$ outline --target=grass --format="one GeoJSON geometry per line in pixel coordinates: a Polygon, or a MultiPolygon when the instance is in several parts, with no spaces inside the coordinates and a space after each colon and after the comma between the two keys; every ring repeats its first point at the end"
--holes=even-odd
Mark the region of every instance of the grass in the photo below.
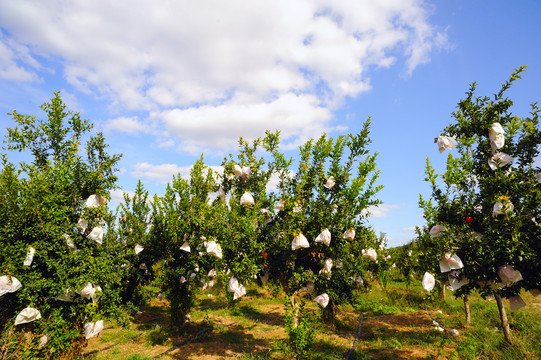
{"type": "MultiPolygon", "coordinates": [[[[493,359],[497,360],[526,359],[541,359],[541,308],[538,300],[526,293],[523,297],[529,306],[514,313],[508,313],[514,344],[508,347],[499,328],[499,315],[494,301],[486,301],[475,295],[470,296],[472,321],[470,325],[465,324],[463,312],[463,302],[448,295],[446,299],[427,300],[426,307],[443,327],[459,330],[458,343],[447,333],[436,330],[430,317],[425,310],[424,293],[420,286],[412,285],[407,289],[404,282],[390,280],[385,291],[375,285],[370,292],[358,292],[353,304],[341,307],[334,323],[317,323],[318,331],[315,343],[311,350],[310,358],[324,360],[345,359],[354,342],[362,313],[363,321],[360,340],[350,359],[493,359]]],[[[150,359],[174,346],[190,339],[186,344],[160,358],[209,360],[228,358],[245,360],[280,359],[285,357],[272,344],[286,336],[283,326],[284,294],[275,295],[276,290],[253,287],[248,288],[248,294],[233,308],[229,308],[225,297],[216,292],[210,297],[205,294],[200,294],[191,315],[193,319],[179,332],[172,332],[168,327],[167,301],[152,300],[143,311],[142,319],[158,318],[145,324],[136,324],[136,318],[127,328],[115,327],[103,331],[99,337],[90,340],[86,352],[101,349],[111,344],[120,343],[110,349],[91,355],[86,359],[137,360],[150,359]],[[194,339],[189,338],[198,332],[202,334],[194,339]]],[[[307,309],[319,315],[318,305],[308,300],[307,309]]]]}

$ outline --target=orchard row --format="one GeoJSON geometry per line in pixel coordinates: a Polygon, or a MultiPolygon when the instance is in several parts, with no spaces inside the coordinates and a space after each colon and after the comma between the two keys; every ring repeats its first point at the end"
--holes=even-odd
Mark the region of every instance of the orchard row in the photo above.
{"type": "Polygon", "coordinates": [[[533,104],[531,116],[523,119],[508,112],[513,102],[503,96],[513,81],[520,77],[521,67],[492,99],[474,97],[475,84],[454,114],[456,120],[436,140],[440,151],[456,149],[457,156],[450,155],[440,181],[427,159],[427,179],[433,188],[430,199],[420,198],[427,225],[417,229],[418,239],[403,249],[414,249],[415,256],[397,256],[391,261],[383,236],[378,237],[366,222],[368,208],[378,205],[376,156],[368,150],[370,119],[365,122],[360,132],[332,139],[325,135],[300,146],[296,169],[279,149],[279,133],[267,132],[266,136],[250,142],[240,139],[238,152],[223,159],[221,174],[204,164],[203,156],[192,168],[189,178],[174,176],[162,196],[150,196],[139,181],[133,196],[126,194],[115,214],[106,206],[110,191],[116,188],[115,168],[121,156],[107,154],[103,135],[88,136],[93,125],[67,110],[58,94],[41,108],[47,113],[46,121],[12,112],[16,127],[8,129],[6,150],[28,152],[33,161],[13,165],[3,153],[0,177],[0,238],[3,246],[0,256],[0,331],[3,340],[0,351],[50,358],[80,355],[87,339],[100,333],[106,319],[125,319],[125,313],[136,310],[144,298],[143,285],[154,281],[170,303],[171,327],[182,328],[194,304],[196,293],[221,283],[232,307],[243,298],[248,282],[276,282],[291,299],[294,325],[302,321],[303,300],[308,299],[318,302],[324,320],[332,320],[338,306],[352,301],[355,289],[367,285],[368,278],[377,277],[381,284],[393,261],[403,272],[426,271],[423,285],[428,290],[447,283],[466,301],[472,290],[496,299],[511,298],[513,310],[521,305],[520,290],[540,290],[540,245],[541,193],[536,162],[541,141],[537,107],[533,104]],[[30,334],[21,341],[20,332],[30,334]]]}

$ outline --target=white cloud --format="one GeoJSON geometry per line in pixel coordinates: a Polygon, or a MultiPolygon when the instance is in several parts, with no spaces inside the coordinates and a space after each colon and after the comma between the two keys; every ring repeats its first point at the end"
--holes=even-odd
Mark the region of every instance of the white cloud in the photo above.
{"type": "Polygon", "coordinates": [[[160,148],[165,148],[165,149],[173,147],[175,143],[172,139],[167,139],[169,140],[162,140],[162,141],[158,143],[157,147],[160,148]]]}
{"type": "MultiPolygon", "coordinates": [[[[389,212],[394,209],[397,209],[401,207],[400,205],[385,204],[381,204],[377,206],[370,206],[367,210],[370,214],[371,217],[378,218],[385,218],[389,217],[389,212]]],[[[362,212],[366,214],[366,211],[362,212]]]]}
{"type": "Polygon", "coordinates": [[[541,156],[536,156],[538,157],[534,158],[534,162],[533,166],[538,168],[541,167],[541,156]]]}
{"type": "Polygon", "coordinates": [[[184,167],[178,166],[174,164],[166,164],[154,165],[147,163],[139,163],[136,164],[132,173],[133,176],[140,179],[146,178],[147,179],[156,180],[162,183],[166,183],[172,181],[173,175],[181,174],[181,176],[188,174],[190,167],[184,167]]]}
{"type": "MultiPolygon", "coordinates": [[[[267,193],[273,192],[277,193],[279,191],[279,187],[281,171],[275,171],[271,176],[268,183],[267,184],[266,189],[267,193]]],[[[293,171],[289,170],[284,170],[287,171],[287,177],[292,178],[295,174],[293,171]]]]}
{"type": "Polygon", "coordinates": [[[124,201],[124,193],[126,193],[131,197],[132,197],[136,194],[132,191],[114,190],[112,190],[111,192],[110,190],[111,201],[114,202],[119,203],[123,203],[124,201]]]}
{"type": "Polygon", "coordinates": [[[402,232],[413,233],[415,232],[416,226],[413,226],[411,227],[404,228],[403,227],[402,232]]]}
{"type": "Polygon", "coordinates": [[[169,132],[175,134],[180,141],[180,149],[196,154],[203,152],[207,148],[227,148],[236,143],[239,136],[249,140],[263,136],[266,130],[281,130],[281,138],[286,141],[284,145],[287,149],[287,139],[291,146],[296,146],[310,137],[316,137],[328,129],[325,125],[331,117],[330,112],[325,108],[317,106],[317,99],[311,95],[302,95],[286,94],[269,103],[244,102],[238,99],[233,99],[226,104],[215,106],[208,105],[184,110],[179,109],[169,110],[155,115],[164,118],[164,123],[169,132]],[[300,129],[302,129],[302,134],[298,135],[300,129]]]}
{"type": "MultiPolygon", "coordinates": [[[[172,182],[173,178],[173,175],[178,175],[179,173],[181,177],[188,180],[190,177],[190,173],[193,166],[180,166],[173,164],[165,164],[155,165],[147,163],[139,163],[134,166],[134,171],[132,171],[132,175],[136,178],[142,179],[144,178],[158,181],[162,183],[172,182]]],[[[216,173],[223,174],[223,166],[208,166],[211,169],[216,173]]]]}
{"type": "Polygon", "coordinates": [[[114,130],[127,133],[135,133],[148,131],[149,127],[143,123],[138,121],[138,117],[120,117],[108,120],[103,127],[107,130],[114,130]]]}
{"type": "Polygon", "coordinates": [[[5,37],[0,30],[0,79],[3,79],[15,81],[33,81],[38,80],[38,77],[33,69],[29,68],[40,68],[40,67],[36,60],[29,55],[29,49],[25,46],[5,37]]]}
{"type": "Polygon", "coordinates": [[[62,100],[66,106],[70,111],[79,112],[81,111],[81,108],[77,100],[77,99],[76,95],[71,92],[70,92],[65,89],[61,89],[60,93],[62,100]]]}
{"type": "Polygon", "coordinates": [[[207,148],[229,148],[235,145],[237,136],[258,137],[268,128],[282,130],[290,146],[329,129],[332,113],[348,97],[353,97],[371,88],[368,69],[402,63],[404,73],[409,74],[419,65],[428,61],[431,51],[445,42],[445,36],[428,23],[427,4],[420,0],[313,0],[265,0],[254,2],[237,0],[177,1],[134,0],[130,1],[46,1],[20,0],[0,3],[0,24],[11,36],[0,43],[0,76],[11,76],[11,80],[36,80],[39,67],[36,58],[56,59],[63,68],[63,77],[81,92],[109,98],[111,108],[150,112],[148,119],[118,118],[107,124],[112,128],[129,132],[144,131],[160,137],[164,130],[181,141],[180,149],[194,153],[207,148]],[[156,121],[163,127],[159,132],[147,124],[156,121]],[[135,126],[121,129],[120,125],[128,120],[135,126]]]}

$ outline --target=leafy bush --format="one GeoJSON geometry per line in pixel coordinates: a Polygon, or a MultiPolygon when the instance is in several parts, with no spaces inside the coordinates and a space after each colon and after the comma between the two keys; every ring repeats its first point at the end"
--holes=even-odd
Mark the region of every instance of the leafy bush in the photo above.
{"type": "Polygon", "coordinates": [[[21,115],[14,111],[11,115],[17,126],[8,130],[5,150],[23,151],[32,162],[9,163],[7,154],[2,154],[2,169],[0,173],[0,273],[3,277],[2,290],[8,289],[17,279],[23,285],[20,289],[3,294],[0,299],[0,331],[3,341],[0,348],[9,358],[71,358],[80,353],[86,342],[84,324],[119,316],[120,291],[124,271],[118,264],[124,262],[119,252],[121,244],[106,233],[113,220],[105,203],[117,180],[114,171],[120,155],[107,155],[104,138],[100,133],[87,139],[85,157],[80,153],[81,143],[93,127],[89,122],[80,119],[79,114],[69,112],[56,92],[52,100],[41,107],[47,114],[47,120],[38,120],[33,116],[21,115]],[[17,317],[26,308],[34,309],[34,316],[21,325],[13,325],[17,317]]]}
{"type": "Polygon", "coordinates": [[[222,261],[222,250],[209,253],[208,245],[212,242],[221,247],[219,235],[221,213],[209,202],[209,197],[214,187],[214,175],[211,169],[205,166],[201,158],[192,168],[189,181],[184,179],[179,175],[174,177],[172,183],[167,185],[166,192],[163,197],[155,196],[152,203],[151,226],[149,235],[153,243],[152,248],[159,252],[161,261],[160,265],[161,273],[158,279],[162,287],[166,297],[170,301],[171,319],[171,325],[175,328],[179,328],[184,324],[191,309],[194,304],[195,292],[202,287],[209,288],[213,286],[219,271],[223,268],[222,261]]]}
{"type": "Polygon", "coordinates": [[[321,294],[328,294],[330,301],[323,311],[323,317],[329,320],[334,318],[335,307],[352,299],[352,292],[357,286],[357,282],[371,268],[376,275],[379,267],[374,265],[374,260],[369,260],[363,251],[372,248],[378,249],[381,242],[365,223],[368,207],[380,203],[373,197],[382,187],[375,184],[378,176],[375,159],[368,149],[370,120],[366,120],[359,134],[343,136],[333,139],[323,135],[317,140],[310,140],[300,147],[300,159],[296,173],[290,170],[291,162],[278,150],[279,140],[278,133],[268,133],[264,139],[257,139],[251,145],[241,139],[241,149],[235,161],[232,155],[222,163],[225,169],[221,182],[222,190],[229,198],[228,226],[232,229],[224,239],[224,258],[234,276],[245,279],[258,273],[262,277],[279,280],[286,294],[291,295],[302,289],[304,294],[311,298],[321,294]],[[269,189],[268,184],[273,175],[279,184],[275,189],[269,189]],[[254,200],[248,204],[241,200],[248,192],[254,200]],[[329,244],[321,240],[324,234],[332,239],[329,244]],[[265,155],[258,159],[255,154],[264,149],[265,155]],[[303,242],[302,246],[296,246],[293,242],[303,242]]]}
{"type": "Polygon", "coordinates": [[[311,352],[317,332],[317,321],[313,315],[306,309],[304,300],[299,304],[294,304],[295,300],[291,297],[287,297],[285,304],[284,322],[287,338],[278,342],[274,346],[278,349],[283,351],[287,358],[299,360],[312,358],[311,352]]]}
{"type": "Polygon", "coordinates": [[[515,71],[494,98],[475,96],[475,82],[471,87],[466,98],[458,103],[458,109],[453,115],[456,121],[444,129],[437,141],[442,151],[456,142],[457,156],[449,154],[441,185],[437,183],[437,175],[427,160],[427,179],[432,185],[432,194],[429,200],[420,199],[428,226],[418,232],[421,258],[428,270],[440,274],[438,261],[445,261],[444,256],[458,255],[464,264],[454,276],[449,273],[440,275],[442,280],[449,276],[449,282],[460,281],[456,295],[467,295],[477,288],[484,297],[494,295],[498,304],[506,341],[511,342],[510,334],[502,298],[509,298],[520,303],[518,295],[522,289],[531,290],[541,290],[541,246],[539,240],[541,229],[538,222],[541,218],[541,208],[540,169],[536,161],[541,143],[541,131],[539,127],[539,109],[536,104],[532,104],[530,117],[521,117],[513,115],[510,110],[513,103],[505,94],[515,80],[520,79],[524,66],[515,71]],[[440,225],[439,232],[428,231],[440,225]]]}

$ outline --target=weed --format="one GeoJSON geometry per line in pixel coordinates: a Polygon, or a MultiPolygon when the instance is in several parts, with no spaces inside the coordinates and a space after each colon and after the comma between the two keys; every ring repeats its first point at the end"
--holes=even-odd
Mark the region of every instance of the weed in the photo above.
{"type": "Polygon", "coordinates": [[[277,348],[285,353],[288,358],[293,358],[297,360],[315,358],[309,352],[314,342],[316,334],[316,317],[306,310],[304,300],[301,300],[300,304],[293,305],[290,297],[285,302],[286,311],[284,315],[285,328],[287,335],[287,339],[274,343],[277,348]]]}
{"type": "Polygon", "coordinates": [[[126,360],[145,360],[150,359],[149,357],[145,357],[138,354],[132,354],[132,355],[126,358],[126,360]]]}
{"type": "Polygon", "coordinates": [[[368,311],[372,312],[376,315],[389,315],[396,314],[401,312],[399,308],[393,305],[387,305],[378,300],[372,300],[361,297],[358,297],[353,305],[356,310],[364,312],[368,311]]]}
{"type": "Polygon", "coordinates": [[[241,360],[264,360],[271,359],[271,354],[269,350],[267,350],[262,352],[253,354],[244,354],[238,359],[241,360]]]}
{"type": "Polygon", "coordinates": [[[148,333],[147,338],[151,345],[163,345],[168,341],[169,337],[169,336],[165,330],[157,325],[156,325],[155,329],[154,329],[149,332],[148,333]]]}
{"type": "Polygon", "coordinates": [[[232,344],[242,344],[243,342],[243,338],[239,334],[239,333],[227,330],[221,333],[221,338],[226,342],[232,344]]]}
{"type": "Polygon", "coordinates": [[[386,340],[385,343],[388,348],[398,349],[402,349],[402,344],[396,338],[393,338],[386,340]]]}

